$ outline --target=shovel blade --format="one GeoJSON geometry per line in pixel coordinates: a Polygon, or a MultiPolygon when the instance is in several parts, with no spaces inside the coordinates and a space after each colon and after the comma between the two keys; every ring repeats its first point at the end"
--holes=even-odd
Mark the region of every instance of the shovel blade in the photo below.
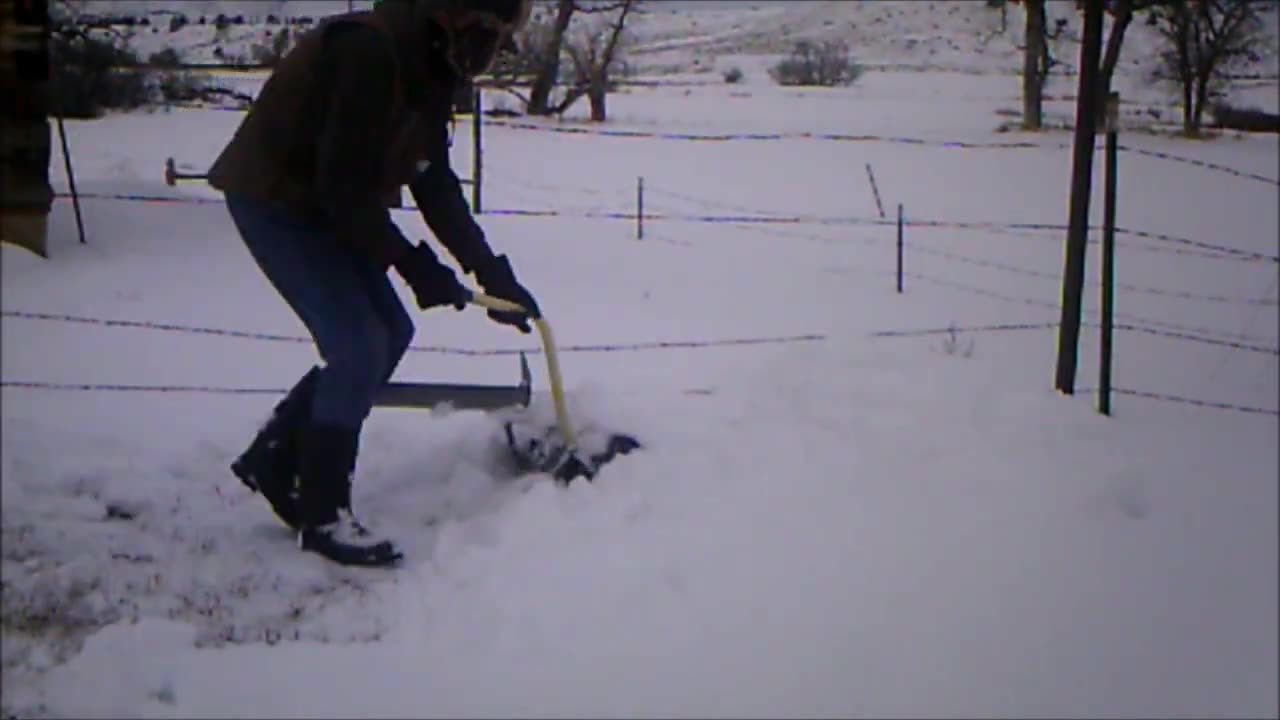
{"type": "Polygon", "coordinates": [[[387,382],[379,391],[374,400],[374,406],[381,407],[427,409],[447,404],[457,410],[480,410],[489,411],[517,407],[528,407],[531,397],[531,374],[523,352],[520,356],[521,370],[521,384],[514,386],[435,383],[387,382]]]}
{"type": "Polygon", "coordinates": [[[513,459],[519,469],[524,472],[541,472],[549,474],[562,486],[580,477],[592,481],[601,467],[619,455],[624,455],[641,448],[641,443],[632,436],[624,434],[614,434],[609,437],[602,452],[588,455],[576,449],[566,446],[555,427],[546,428],[540,433],[530,433],[507,421],[504,425],[506,441],[513,459]]]}

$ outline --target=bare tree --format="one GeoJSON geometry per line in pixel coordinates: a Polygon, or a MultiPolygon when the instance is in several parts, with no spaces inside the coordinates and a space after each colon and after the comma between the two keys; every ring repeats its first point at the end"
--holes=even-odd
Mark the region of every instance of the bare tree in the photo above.
{"type": "Polygon", "coordinates": [[[1105,112],[1106,100],[1110,93],[1115,72],[1118,66],[1125,35],[1127,29],[1138,12],[1169,4],[1171,0],[1112,0],[1106,8],[1112,17],[1112,25],[1108,35],[1100,68],[1098,93],[1100,99],[1098,107],[1101,112],[1105,112]]]}
{"type": "Polygon", "coordinates": [[[604,122],[607,117],[606,99],[612,83],[611,78],[620,65],[622,43],[627,19],[635,10],[639,0],[608,0],[591,7],[592,12],[612,13],[611,17],[600,15],[601,19],[590,17],[584,19],[577,32],[566,42],[565,49],[572,61],[574,82],[557,105],[553,109],[555,114],[563,114],[570,106],[585,94],[591,105],[590,115],[592,122],[604,122]]]}
{"type": "MultiPolygon", "coordinates": [[[[556,56],[560,54],[559,40],[553,41],[552,17],[535,7],[535,12],[516,40],[514,50],[500,53],[485,85],[509,93],[518,99],[524,112],[531,114],[545,114],[546,110],[535,107],[534,95],[541,91],[536,88],[544,86],[542,78],[546,68],[546,56],[554,44],[556,56]],[[530,88],[528,93],[521,88],[530,88]]],[[[545,107],[555,84],[553,77],[545,83],[545,96],[540,101],[545,107]]],[[[559,74],[557,58],[555,73],[559,74]]]]}
{"type": "Polygon", "coordinates": [[[1025,24],[1023,82],[1023,130],[1039,130],[1042,125],[1042,94],[1047,68],[1043,66],[1042,58],[1046,56],[1047,46],[1045,34],[1046,19],[1045,0],[1025,0],[1025,24]]]}
{"type": "Polygon", "coordinates": [[[1051,29],[1048,21],[1046,0],[1012,0],[1024,5],[1025,20],[1024,39],[1023,92],[1023,128],[1029,130],[1038,130],[1042,125],[1042,103],[1043,91],[1053,67],[1059,64],[1051,50],[1051,43],[1060,37],[1066,28],[1067,22],[1065,18],[1058,18],[1051,29]]]}
{"type": "Polygon", "coordinates": [[[560,64],[564,38],[577,7],[575,0],[557,0],[554,21],[536,26],[541,32],[527,34],[536,64],[534,79],[531,86],[526,111],[531,115],[543,115],[550,114],[550,98],[560,74],[560,64]]]}
{"type": "Polygon", "coordinates": [[[1100,68],[1099,83],[1099,97],[1105,100],[1109,95],[1111,85],[1115,70],[1118,65],[1125,33],[1133,18],[1134,12],[1138,5],[1145,4],[1147,0],[1114,0],[1109,9],[1113,19],[1111,28],[1106,43],[1100,68]]]}
{"type": "MultiPolygon", "coordinates": [[[[555,0],[536,6],[534,15],[518,39],[518,52],[503,56],[495,67],[489,84],[519,98],[527,115],[556,115],[562,113],[584,95],[590,96],[591,77],[595,74],[588,68],[601,64],[613,33],[597,36],[593,32],[607,30],[636,12],[636,0],[555,0]],[[563,83],[568,84],[557,98],[556,88],[563,83]],[[568,43],[572,27],[584,28],[572,33],[574,42],[568,43]],[[606,25],[602,20],[612,14],[613,20],[606,25]],[[527,85],[527,94],[518,89],[527,85]],[[571,64],[565,72],[565,60],[571,64]],[[607,42],[597,42],[602,36],[607,42]]],[[[613,58],[618,53],[618,39],[614,39],[608,57],[613,58]]],[[[612,61],[604,66],[606,77],[613,68],[612,61]]]]}
{"type": "Polygon", "coordinates": [[[51,76],[46,90],[50,113],[60,117],[93,118],[108,109],[130,110],[146,105],[148,93],[146,78],[137,55],[129,49],[130,34],[112,26],[109,19],[97,18],[87,14],[82,3],[57,1],[47,5],[50,25],[48,60],[51,76]]]}
{"type": "Polygon", "coordinates": [[[1152,10],[1156,17],[1156,28],[1165,41],[1154,76],[1160,79],[1174,82],[1180,87],[1183,103],[1183,131],[1189,136],[1199,135],[1202,125],[1203,111],[1211,96],[1224,90],[1229,81],[1231,70],[1244,63],[1258,61],[1258,49],[1266,41],[1259,12],[1260,0],[1174,0],[1152,10]]]}
{"type": "Polygon", "coordinates": [[[289,28],[285,27],[274,33],[270,30],[266,31],[271,40],[267,42],[255,43],[251,49],[251,57],[257,63],[265,67],[275,67],[287,52],[290,46],[291,40],[289,28]]]}

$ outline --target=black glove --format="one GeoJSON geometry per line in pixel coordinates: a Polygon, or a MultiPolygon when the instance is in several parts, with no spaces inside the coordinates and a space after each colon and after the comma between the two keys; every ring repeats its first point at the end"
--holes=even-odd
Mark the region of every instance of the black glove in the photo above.
{"type": "Polygon", "coordinates": [[[460,284],[454,271],[441,263],[426,244],[420,242],[394,265],[398,273],[402,276],[413,291],[419,308],[424,309],[439,306],[453,305],[456,310],[463,310],[470,297],[470,291],[460,284]]]}
{"type": "Polygon", "coordinates": [[[489,310],[487,315],[496,322],[514,326],[523,333],[531,332],[528,318],[538,319],[542,316],[535,299],[516,279],[506,255],[497,255],[475,269],[474,275],[486,294],[521,305],[528,311],[528,315],[520,313],[489,310]]]}

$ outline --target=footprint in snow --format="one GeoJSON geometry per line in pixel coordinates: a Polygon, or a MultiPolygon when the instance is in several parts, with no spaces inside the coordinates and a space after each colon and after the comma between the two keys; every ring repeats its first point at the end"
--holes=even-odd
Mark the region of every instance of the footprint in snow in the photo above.
{"type": "Polygon", "coordinates": [[[1108,479],[1106,498],[1110,506],[1116,508],[1125,516],[1138,521],[1150,515],[1152,505],[1149,493],[1146,488],[1147,482],[1144,475],[1139,470],[1126,470],[1111,475],[1108,479]]]}

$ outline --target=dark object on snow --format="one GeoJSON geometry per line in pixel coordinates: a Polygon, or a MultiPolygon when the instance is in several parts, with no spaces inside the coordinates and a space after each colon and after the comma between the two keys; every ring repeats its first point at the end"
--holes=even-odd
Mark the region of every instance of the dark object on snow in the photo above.
{"type": "Polygon", "coordinates": [[[1214,126],[1219,128],[1237,130],[1249,132],[1274,133],[1280,133],[1280,115],[1254,109],[1240,109],[1221,103],[1213,107],[1214,126]]]}
{"type": "Polygon", "coordinates": [[[298,438],[298,495],[297,502],[298,542],[301,549],[319,554],[337,564],[363,566],[387,566],[398,562],[403,556],[391,540],[378,538],[356,520],[351,507],[351,485],[359,444],[359,429],[309,422],[301,428],[298,438]]]}
{"type": "Polygon", "coordinates": [[[296,436],[302,425],[310,416],[311,400],[319,371],[319,367],[314,367],[305,374],[276,406],[249,446],[231,465],[232,471],[251,491],[262,494],[280,520],[291,529],[297,529],[296,493],[295,480],[298,472],[296,436]]]}
{"type": "Polygon", "coordinates": [[[52,135],[48,117],[50,113],[50,61],[49,16],[46,8],[27,3],[5,3],[0,9],[0,34],[6,45],[0,52],[4,60],[0,75],[10,94],[3,113],[4,152],[0,156],[0,175],[3,179],[3,189],[0,193],[0,240],[23,247],[41,257],[48,258],[48,222],[54,196],[50,180],[52,135]]]}
{"type": "Polygon", "coordinates": [[[551,474],[559,484],[565,485],[580,477],[592,481],[601,467],[619,455],[624,455],[642,447],[638,440],[627,434],[614,434],[609,437],[604,451],[584,457],[581,453],[572,450],[559,436],[559,428],[554,427],[546,429],[540,436],[521,434],[516,424],[508,421],[504,426],[506,440],[518,467],[524,472],[545,472],[551,474]]]}

